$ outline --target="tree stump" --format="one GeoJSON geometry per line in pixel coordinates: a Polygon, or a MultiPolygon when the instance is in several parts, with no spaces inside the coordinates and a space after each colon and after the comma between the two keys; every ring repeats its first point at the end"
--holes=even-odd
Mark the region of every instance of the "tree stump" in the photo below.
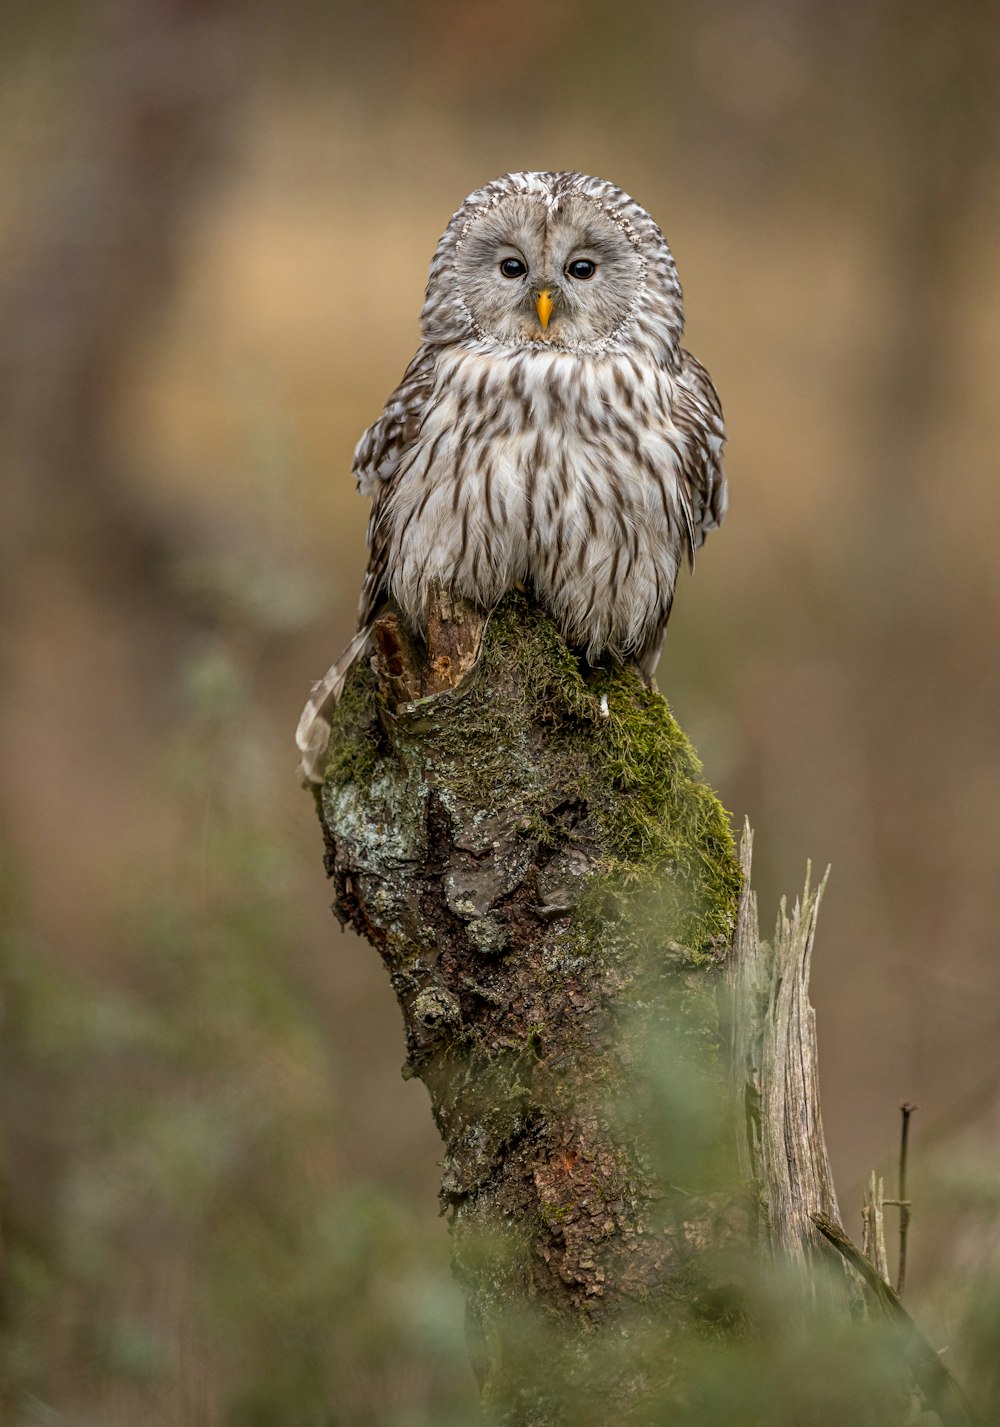
{"type": "MultiPolygon", "coordinates": [[[[561,1421],[545,1385],[573,1378],[581,1348],[655,1302],[690,1296],[691,1252],[725,1234],[737,1197],[731,1174],[730,1130],[721,1111],[727,1097],[715,996],[718,973],[733,939],[741,882],[727,815],[700,777],[698,761],[662,697],[622,666],[585,673],[544,615],[522,594],[513,594],[491,616],[474,669],[483,623],[473,610],[438,601],[424,651],[390,614],[379,623],[371,666],[356,665],[336,711],[320,805],[337,916],[372,942],[384,960],[405,1021],[407,1074],[423,1079],[445,1147],[441,1199],[450,1218],[455,1266],[469,1298],[470,1346],[486,1400],[512,1424],[561,1421]],[[670,1186],[636,1126],[649,1046],[662,1037],[679,1075],[697,1085],[707,1110],[696,1139],[702,1183],[682,1183],[692,1130],[680,1114],[674,1132],[678,1183],[670,1186]],[[559,1368],[540,1323],[561,1326],[559,1368]]],[[[634,1372],[610,1390],[631,1398],[644,1392],[634,1372]]],[[[657,1373],[672,1371],[665,1350],[657,1373]]]]}
{"type": "MultiPolygon", "coordinates": [[[[379,950],[406,1026],[406,1074],[423,1080],[444,1145],[441,1201],[451,1226],[454,1267],[467,1296],[469,1349],[491,1420],[520,1427],[662,1421],[663,1404],[685,1402],[684,1351],[693,1334],[719,1335],[739,1325],[739,1298],[729,1283],[732,1244],[769,1246],[775,1256],[799,1265],[806,1301],[811,1267],[822,1257],[839,1273],[843,1300],[884,1302],[859,1271],[840,1221],[822,1130],[808,970],[820,892],[781,912],[773,948],[760,939],[750,883],[749,829],[738,861],[728,819],[663,698],[628,667],[584,668],[530,598],[514,592],[486,622],[475,610],[440,595],[432,603],[426,648],[390,613],[375,625],[373,658],[352,670],[335,714],[318,803],[337,915],[379,950]]],[[[945,1421],[969,1421],[941,1375],[930,1394],[953,1399],[945,1421]]]]}

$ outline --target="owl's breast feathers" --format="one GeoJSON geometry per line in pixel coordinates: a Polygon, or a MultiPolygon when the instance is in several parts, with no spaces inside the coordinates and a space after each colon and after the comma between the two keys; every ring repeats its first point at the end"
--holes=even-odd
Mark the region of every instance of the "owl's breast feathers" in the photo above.
{"type": "Polygon", "coordinates": [[[390,593],[418,628],[424,621],[429,586],[436,582],[488,609],[517,581],[531,585],[570,642],[595,659],[603,653],[641,658],[659,641],[670,609],[678,566],[722,519],[727,501],[720,457],[724,436],[719,402],[705,369],[685,352],[671,369],[629,353],[592,354],[530,349],[507,352],[426,346],[418,353],[378,422],[361,438],[354,467],[361,491],[373,497],[369,536],[371,556],[361,603],[361,623],[368,622],[381,598],[390,593]]]}

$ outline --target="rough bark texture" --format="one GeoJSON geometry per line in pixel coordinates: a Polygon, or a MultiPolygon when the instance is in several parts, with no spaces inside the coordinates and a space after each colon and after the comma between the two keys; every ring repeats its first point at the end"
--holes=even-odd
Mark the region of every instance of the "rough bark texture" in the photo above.
{"type": "MultiPolygon", "coordinates": [[[[388,615],[377,632],[375,658],[355,668],[337,712],[320,803],[337,914],[379,949],[404,1015],[408,1073],[424,1080],[445,1146],[442,1200],[451,1220],[455,1266],[469,1296],[471,1348],[486,1400],[503,1421],[522,1424],[564,1421],[545,1386],[573,1375],[602,1336],[619,1334],[652,1302],[664,1335],[653,1367],[628,1367],[628,1378],[604,1385],[624,1407],[670,1377],[670,1304],[688,1320],[701,1290],[690,1265],[699,1248],[725,1238],[739,1219],[724,1107],[728,1098],[715,987],[736,923],[740,876],[727,819],[664,700],[628,669],[583,672],[545,617],[524,596],[511,595],[494,615],[483,638],[481,659],[456,690],[446,688],[475,659],[483,621],[439,602],[426,653],[388,615]],[[632,1108],[649,1092],[651,1047],[668,1054],[670,1072],[698,1085],[705,1106],[695,1183],[669,1184],[632,1108]],[[551,1361],[553,1335],[536,1332],[540,1321],[559,1325],[560,1363],[551,1361]]],[[[660,1126],[683,1163],[690,1126],[660,1126]]]]}

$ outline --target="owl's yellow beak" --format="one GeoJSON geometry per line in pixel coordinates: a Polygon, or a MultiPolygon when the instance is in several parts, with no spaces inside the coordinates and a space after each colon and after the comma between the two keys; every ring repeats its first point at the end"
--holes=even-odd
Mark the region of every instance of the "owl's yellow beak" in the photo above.
{"type": "Polygon", "coordinates": [[[544,331],[548,327],[553,305],[550,289],[542,289],[536,299],[536,309],[541,326],[544,331]]]}

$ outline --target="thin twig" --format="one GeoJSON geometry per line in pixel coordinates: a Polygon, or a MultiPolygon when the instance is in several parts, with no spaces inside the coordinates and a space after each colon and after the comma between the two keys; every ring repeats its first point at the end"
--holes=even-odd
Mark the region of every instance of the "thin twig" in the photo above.
{"type": "Polygon", "coordinates": [[[910,1218],[910,1202],[907,1197],[907,1189],[906,1182],[910,1117],[917,1106],[905,1101],[900,1107],[902,1117],[899,1168],[899,1203],[900,1215],[899,1238],[899,1255],[896,1293],[901,1298],[904,1290],[906,1270],[907,1242],[910,1218]]]}

